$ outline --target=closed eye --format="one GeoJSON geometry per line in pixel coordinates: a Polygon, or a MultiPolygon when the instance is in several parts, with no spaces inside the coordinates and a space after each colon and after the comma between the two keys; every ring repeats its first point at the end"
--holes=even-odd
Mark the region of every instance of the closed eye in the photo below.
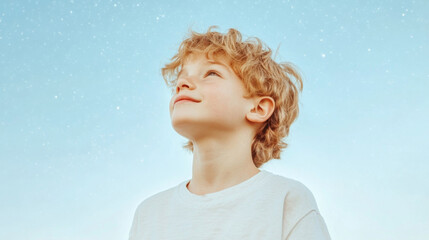
{"type": "Polygon", "coordinates": [[[217,76],[220,76],[218,73],[212,70],[209,70],[206,75],[206,77],[211,75],[214,74],[217,76]]]}

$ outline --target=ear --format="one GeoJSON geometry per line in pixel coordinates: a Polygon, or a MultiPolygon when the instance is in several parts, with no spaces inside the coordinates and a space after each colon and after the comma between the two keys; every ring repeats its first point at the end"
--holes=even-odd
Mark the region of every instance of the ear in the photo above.
{"type": "Polygon", "coordinates": [[[270,97],[269,96],[265,96],[254,99],[253,106],[253,108],[246,114],[246,118],[251,122],[257,122],[261,123],[266,121],[272,114],[274,110],[275,105],[275,101],[270,97]]]}

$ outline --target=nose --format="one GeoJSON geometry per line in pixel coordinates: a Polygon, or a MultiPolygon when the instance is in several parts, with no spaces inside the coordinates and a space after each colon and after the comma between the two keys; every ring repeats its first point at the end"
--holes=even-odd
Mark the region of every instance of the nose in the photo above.
{"type": "Polygon", "coordinates": [[[189,89],[194,86],[184,77],[182,77],[177,80],[176,93],[177,93],[181,90],[186,87],[189,89]]]}

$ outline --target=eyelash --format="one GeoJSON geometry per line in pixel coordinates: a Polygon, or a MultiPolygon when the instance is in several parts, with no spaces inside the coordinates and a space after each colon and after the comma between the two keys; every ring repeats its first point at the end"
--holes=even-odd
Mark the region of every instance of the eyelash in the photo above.
{"type": "Polygon", "coordinates": [[[207,76],[208,76],[212,73],[214,73],[218,76],[220,76],[218,73],[212,70],[209,70],[206,75],[207,76]]]}

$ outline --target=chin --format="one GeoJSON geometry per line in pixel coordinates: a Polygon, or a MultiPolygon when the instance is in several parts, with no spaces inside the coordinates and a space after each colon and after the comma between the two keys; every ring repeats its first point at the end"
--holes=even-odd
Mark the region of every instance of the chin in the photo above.
{"type": "Polygon", "coordinates": [[[179,123],[173,124],[173,127],[176,132],[180,135],[190,140],[196,139],[200,137],[200,136],[207,135],[207,130],[205,127],[196,125],[195,123],[183,122],[179,123]]]}

